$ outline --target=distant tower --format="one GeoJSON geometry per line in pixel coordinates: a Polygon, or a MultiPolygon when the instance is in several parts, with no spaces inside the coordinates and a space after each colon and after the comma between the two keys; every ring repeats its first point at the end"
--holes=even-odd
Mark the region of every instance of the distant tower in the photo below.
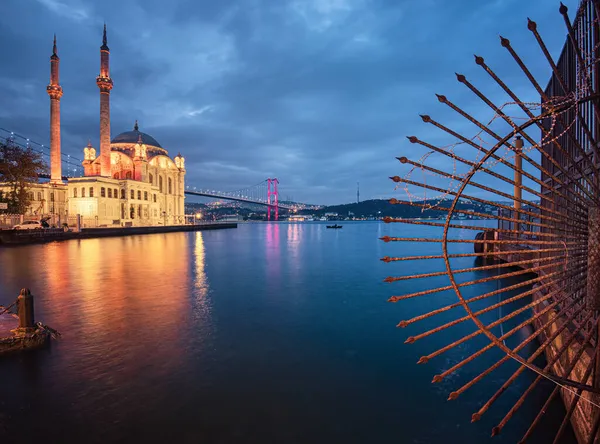
{"type": "Polygon", "coordinates": [[[54,35],[53,52],[50,58],[51,72],[49,85],[47,87],[47,92],[50,98],[50,153],[51,175],[51,184],[62,184],[61,160],[60,109],[60,100],[63,94],[63,90],[59,83],[59,66],[60,60],[57,54],[56,35],[54,35]]]}
{"type": "Polygon", "coordinates": [[[360,201],[359,185],[359,182],[357,182],[357,203],[361,202],[360,201]]]}
{"type": "Polygon", "coordinates": [[[101,176],[106,177],[111,177],[110,142],[110,92],[113,87],[113,83],[109,73],[109,49],[107,45],[106,24],[104,24],[103,43],[100,49],[101,57],[100,73],[96,80],[98,86],[100,90],[100,154],[101,176]]]}

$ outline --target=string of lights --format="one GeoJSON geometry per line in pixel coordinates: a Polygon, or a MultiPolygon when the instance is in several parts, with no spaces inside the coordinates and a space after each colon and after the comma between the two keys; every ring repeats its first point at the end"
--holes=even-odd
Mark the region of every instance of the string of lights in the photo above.
{"type": "MultiPolygon", "coordinates": [[[[5,143],[12,143],[24,149],[31,149],[41,154],[45,160],[49,160],[50,156],[50,146],[36,142],[22,135],[1,127],[0,128],[0,139],[5,143]]],[[[61,153],[62,163],[67,168],[63,168],[65,172],[69,172],[64,176],[71,177],[83,175],[83,168],[81,164],[82,160],[70,155],[70,154],[61,153]]]]}

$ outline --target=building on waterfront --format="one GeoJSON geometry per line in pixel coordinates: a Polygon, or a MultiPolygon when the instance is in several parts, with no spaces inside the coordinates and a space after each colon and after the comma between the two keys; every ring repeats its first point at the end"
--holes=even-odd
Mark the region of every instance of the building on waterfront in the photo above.
{"type": "Polygon", "coordinates": [[[64,182],[61,166],[61,138],[60,105],[63,91],[59,81],[59,60],[55,35],[53,52],[50,58],[51,74],[47,92],[50,98],[50,179],[47,183],[31,184],[29,215],[55,215],[59,221],[72,223],[75,216],[81,215],[84,226],[123,226],[181,224],[185,223],[184,193],[185,179],[185,159],[179,154],[173,158],[169,157],[168,151],[151,136],[140,131],[137,120],[132,131],[122,132],[111,140],[110,107],[110,94],[113,87],[109,66],[109,51],[105,24],[100,52],[100,72],[96,79],[100,94],[100,148],[98,154],[90,142],[83,150],[83,159],[84,177],[69,178],[64,182]]]}
{"type": "Polygon", "coordinates": [[[140,131],[136,121],[133,130],[121,133],[110,141],[108,156],[110,160],[108,174],[102,174],[102,154],[96,157],[96,150],[89,144],[84,149],[84,176],[68,179],[68,214],[80,214],[83,218],[95,217],[100,225],[145,225],[178,224],[184,223],[184,193],[185,159],[179,154],[172,160],[166,151],[153,137],[140,131]]]}

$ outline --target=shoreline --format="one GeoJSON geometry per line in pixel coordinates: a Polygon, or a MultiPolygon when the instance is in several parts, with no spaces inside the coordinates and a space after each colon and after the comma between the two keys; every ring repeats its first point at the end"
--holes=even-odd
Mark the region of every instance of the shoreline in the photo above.
{"type": "Polygon", "coordinates": [[[0,246],[25,245],[77,239],[84,239],[110,237],[116,237],[165,233],[184,232],[189,232],[219,229],[228,229],[237,228],[238,223],[202,223],[204,224],[190,225],[156,226],[134,227],[84,228],[79,232],[71,231],[65,231],[61,229],[27,230],[0,230],[0,246]]]}

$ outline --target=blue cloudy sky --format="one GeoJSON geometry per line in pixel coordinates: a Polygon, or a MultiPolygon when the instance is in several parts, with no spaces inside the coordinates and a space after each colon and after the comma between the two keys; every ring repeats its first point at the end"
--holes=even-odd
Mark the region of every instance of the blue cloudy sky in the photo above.
{"type": "MultiPolygon", "coordinates": [[[[442,93],[482,120],[491,118],[490,110],[455,80],[454,72],[461,72],[499,103],[505,101],[487,75],[472,60],[478,53],[524,100],[539,100],[498,40],[500,34],[508,38],[544,86],[551,73],[525,23],[528,16],[534,20],[554,57],[562,47],[566,32],[555,0],[156,0],[0,0],[0,49],[3,64],[0,73],[0,126],[25,135],[42,143],[48,143],[49,103],[46,93],[53,32],[57,34],[61,62],[63,151],[79,158],[88,138],[98,147],[99,94],[94,80],[98,73],[102,23],[107,22],[114,90],[111,97],[112,135],[132,129],[134,120],[174,155],[180,152],[187,158],[188,185],[225,190],[241,188],[269,177],[279,177],[281,194],[298,201],[327,204],[354,201],[359,180],[362,199],[393,196],[394,184],[386,177],[399,173],[400,167],[394,156],[420,157],[419,148],[406,142],[405,136],[413,134],[439,144],[441,136],[423,123],[417,114],[426,113],[450,126],[461,125],[458,117],[437,101],[434,93],[442,93]]],[[[566,0],[572,16],[579,1],[566,0]]]]}

